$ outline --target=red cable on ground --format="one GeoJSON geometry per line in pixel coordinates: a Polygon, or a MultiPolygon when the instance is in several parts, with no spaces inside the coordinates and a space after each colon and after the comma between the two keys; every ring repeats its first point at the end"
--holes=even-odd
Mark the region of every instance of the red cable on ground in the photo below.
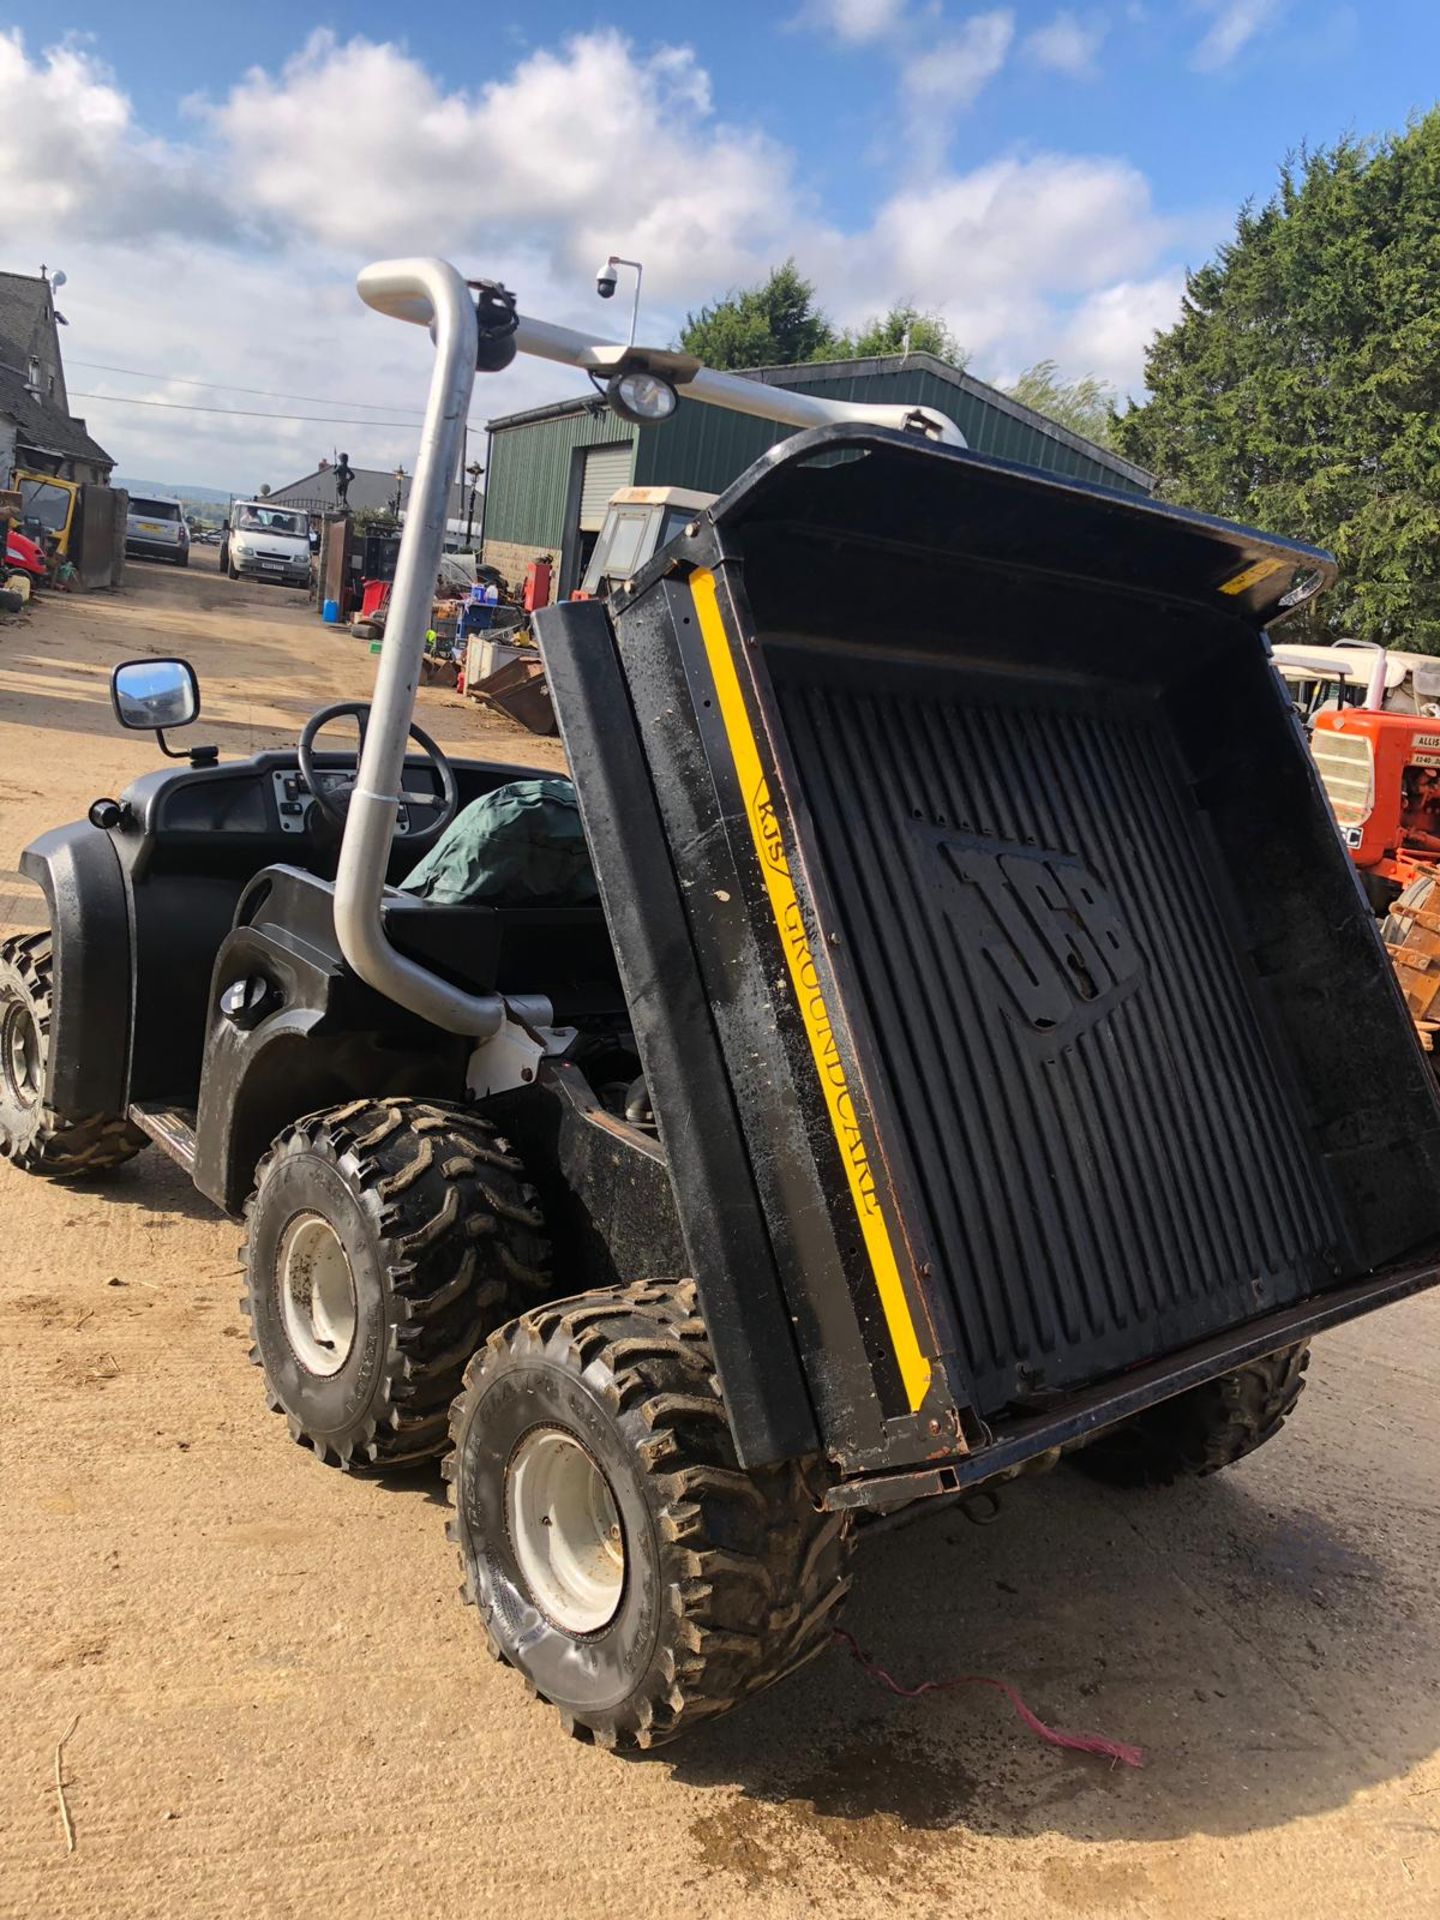
{"type": "Polygon", "coordinates": [[[856,1661],[871,1678],[898,1697],[912,1700],[929,1693],[948,1691],[971,1685],[988,1687],[1005,1695],[1024,1724],[1041,1739],[1060,1748],[1094,1754],[1130,1768],[1141,1768],[1146,1764],[1142,1748],[1094,1735],[1070,1733],[1050,1727],[1031,1711],[1014,1687],[1007,1682],[990,1676],[962,1675],[935,1681],[926,1680],[912,1687],[900,1683],[864,1651],[851,1632],[836,1626],[831,1630],[835,1639],[847,1647],[856,1661]]]}

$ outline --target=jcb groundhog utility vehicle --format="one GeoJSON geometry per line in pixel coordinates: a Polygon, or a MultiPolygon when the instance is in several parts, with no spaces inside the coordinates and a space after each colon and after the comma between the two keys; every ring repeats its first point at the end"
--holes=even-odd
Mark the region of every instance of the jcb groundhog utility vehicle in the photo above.
{"type": "MultiPolygon", "coordinates": [[[[1,1140],[15,1167],[55,1177],[101,1173],[155,1141],[218,1206],[245,1217],[246,1305],[270,1404],[323,1460],[372,1472],[443,1454],[465,1584],[491,1643],[578,1732],[616,1746],[657,1744],[783,1675],[827,1644],[858,1519],[1053,1464],[1062,1454],[1127,1485],[1211,1472],[1273,1436],[1296,1400],[1311,1334],[1435,1283],[1440,1224],[1440,1117],[1435,1092],[1263,637],[1284,598],[1330,575],[1327,557],[1218,522],[975,456],[932,414],[835,406],[523,319],[502,289],[414,260],[361,276],[370,305],[435,328],[436,372],[372,706],[316,713],[294,751],[154,773],[23,855],[51,902],[51,930],[4,949],[1,1140]],[[662,418],[680,391],[801,427],[606,600],[555,606],[536,620],[574,787],[448,758],[412,724],[417,676],[457,444],[475,376],[520,348],[589,368],[631,417],[662,418]],[[342,711],[361,724],[358,763],[316,737],[342,711]],[[405,880],[423,852],[472,890],[405,880]]],[[[120,718],[157,728],[193,718],[198,696],[185,664],[150,661],[116,671],[120,718]]]]}

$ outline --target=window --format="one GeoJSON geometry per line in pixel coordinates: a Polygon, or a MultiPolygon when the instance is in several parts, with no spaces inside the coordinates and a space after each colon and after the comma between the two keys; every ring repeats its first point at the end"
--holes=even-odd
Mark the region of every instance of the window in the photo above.
{"type": "Polygon", "coordinates": [[[60,533],[64,531],[70,511],[71,494],[67,489],[42,480],[28,479],[21,482],[20,488],[23,504],[21,519],[38,521],[47,533],[60,533]]]}
{"type": "Polygon", "coordinates": [[[149,520],[162,520],[177,522],[182,518],[180,505],[175,502],[130,496],[129,513],[133,517],[149,520]]]}
{"type": "Polygon", "coordinates": [[[1362,828],[1374,808],[1374,762],[1371,741],[1366,735],[1323,731],[1316,732],[1312,744],[1315,763],[1341,829],[1362,828]]]}
{"type": "Polygon", "coordinates": [[[235,528],[239,531],[265,532],[298,537],[308,537],[308,519],[305,514],[280,508],[272,508],[259,503],[246,503],[236,509],[235,528]]]}

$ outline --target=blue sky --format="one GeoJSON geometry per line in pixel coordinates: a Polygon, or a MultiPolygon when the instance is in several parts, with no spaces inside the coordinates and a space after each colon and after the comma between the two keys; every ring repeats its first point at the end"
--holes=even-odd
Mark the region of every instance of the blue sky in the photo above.
{"type": "MultiPolygon", "coordinates": [[[[1183,269],[1214,250],[1246,196],[1265,197],[1288,149],[1400,127],[1440,92],[1440,7],[1432,0],[1193,0],[961,6],[942,0],[744,0],[685,22],[673,5],[477,7],[447,0],[411,10],[402,36],[394,6],[229,5],[183,19],[171,0],[52,0],[45,24],[0,3],[2,266],[65,265],[66,353],[81,409],[127,471],[244,487],[305,471],[330,436],[373,465],[402,458],[426,373],[424,342],[363,313],[351,292],[355,268],[384,252],[434,250],[511,280],[529,311],[602,328],[614,316],[592,299],[593,258],[612,247],[647,260],[646,335],[668,340],[687,308],[793,251],[837,318],[852,322],[898,298],[943,310],[982,376],[1004,380],[1041,356],[1139,391],[1145,339],[1175,312],[1183,269]],[[378,423],[371,429],[142,409],[134,399],[240,409],[239,385],[319,396],[378,423]]],[[[554,370],[522,365],[478,394],[475,420],[567,390],[554,370]]],[[[251,412],[322,413],[321,406],[250,398],[251,412]]]]}

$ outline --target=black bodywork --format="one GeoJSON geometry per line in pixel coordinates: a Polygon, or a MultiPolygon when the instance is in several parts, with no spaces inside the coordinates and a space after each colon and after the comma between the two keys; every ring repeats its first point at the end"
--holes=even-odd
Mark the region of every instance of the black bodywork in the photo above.
{"type": "MultiPolygon", "coordinates": [[[[539,1185],[566,1289],[691,1273],[698,1285],[741,1461],[753,1465],[823,1449],[839,1469],[835,1505],[954,1489],[1068,1444],[1173,1392],[1440,1278],[1440,1112],[1425,1064],[1263,638],[1284,597],[1333,571],[1326,556],[1187,514],[877,430],[824,429],[777,448],[610,604],[566,603],[536,621],[604,902],[602,910],[439,908],[391,895],[385,913],[395,944],[473,990],[545,995],[580,1036],[570,1054],[492,1105],[539,1185]]],[[[359,982],[340,958],[331,921],[334,847],[284,828],[274,806],[293,754],[138,781],[118,827],[75,826],[44,837],[23,858],[51,897],[58,983],[49,1098],[66,1112],[142,1110],[213,1200],[237,1210],[267,1141],[304,1111],[388,1093],[464,1098],[468,1045],[427,1027],[359,982]]],[[[457,763],[463,801],[527,770],[457,763]]],[[[416,856],[397,847],[392,883],[416,856]]]]}
{"type": "MultiPolygon", "coordinates": [[[[212,768],[159,771],[126,791],[120,824],[106,830],[84,821],[47,833],[25,850],[21,866],[47,893],[55,950],[56,1000],[46,1099],[63,1113],[128,1112],[186,1162],[199,1189],[231,1213],[240,1211],[259,1157],[273,1138],[301,1115],[354,1098],[409,1094],[464,1098],[468,1045],[426,1025],[362,983],[342,960],[332,924],[336,836],[309,810],[302,830],[279,812],[300,774],[294,752],[271,752],[212,768]]],[[[599,1067],[634,1075],[625,1009],[600,908],[439,906],[393,890],[383,908],[388,931],[401,950],[475,992],[543,993],[590,1044],[599,1067]]],[[[460,761],[455,768],[462,804],[533,769],[460,761]]],[[[397,842],[389,879],[397,882],[416,861],[424,843],[397,842]]],[[[407,764],[406,783],[424,792],[436,785],[432,770],[418,757],[407,764]]],[[[649,1155],[653,1137],[622,1127],[649,1155]]],[[[344,764],[340,755],[321,756],[321,766],[344,764]]]]}

